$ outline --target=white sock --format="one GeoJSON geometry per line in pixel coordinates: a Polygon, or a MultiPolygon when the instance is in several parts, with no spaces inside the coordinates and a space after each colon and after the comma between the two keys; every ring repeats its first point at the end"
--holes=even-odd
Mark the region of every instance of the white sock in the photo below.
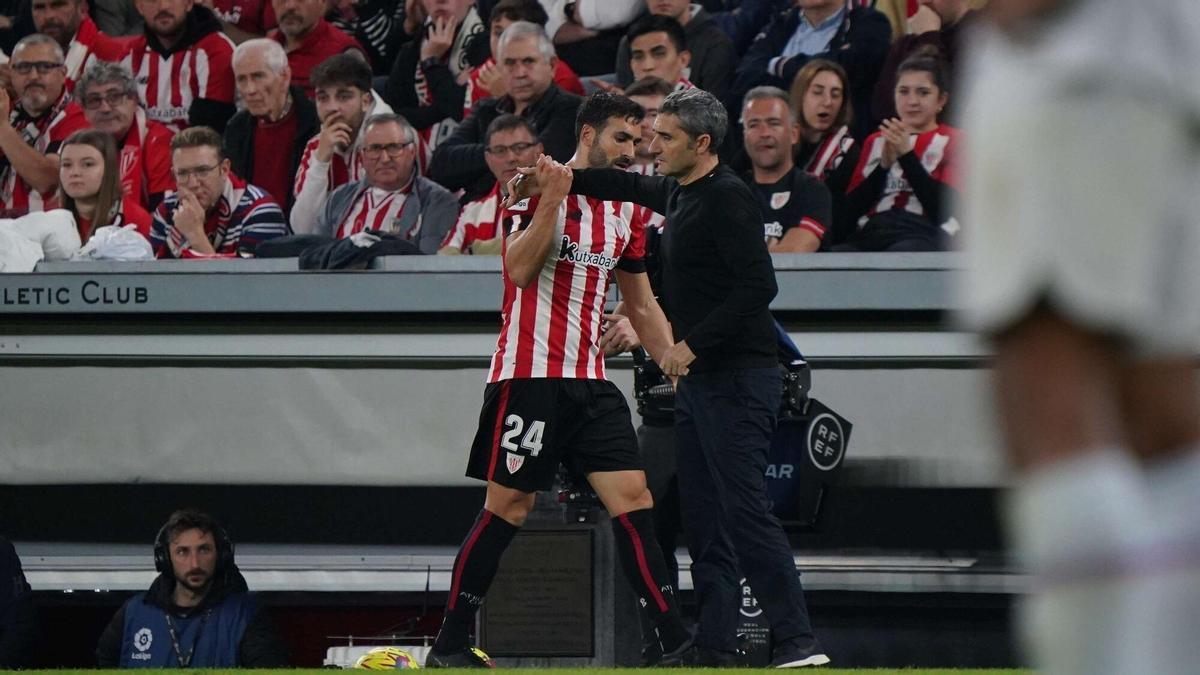
{"type": "Polygon", "coordinates": [[[1041,671],[1050,675],[1093,675],[1145,672],[1133,666],[1141,657],[1136,650],[1147,641],[1126,618],[1131,601],[1129,584],[1121,569],[1127,564],[1131,532],[1145,523],[1146,505],[1139,469],[1125,453],[1109,449],[1092,452],[1040,469],[1021,479],[1012,494],[1009,506],[1009,532],[1016,551],[1031,574],[1034,590],[1017,613],[1018,629],[1041,671]]]}
{"type": "Polygon", "coordinates": [[[1146,472],[1150,510],[1149,519],[1138,542],[1135,560],[1139,603],[1132,618],[1148,622],[1153,648],[1147,672],[1172,673],[1200,673],[1200,451],[1192,451],[1152,466],[1146,472]]]}

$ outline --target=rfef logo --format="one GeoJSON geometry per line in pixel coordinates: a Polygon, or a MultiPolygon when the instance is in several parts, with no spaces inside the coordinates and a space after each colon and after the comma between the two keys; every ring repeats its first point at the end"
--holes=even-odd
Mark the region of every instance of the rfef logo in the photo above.
{"type": "Polygon", "coordinates": [[[836,468],[843,458],[845,445],[845,434],[839,420],[834,416],[828,413],[822,413],[814,418],[808,429],[807,440],[808,451],[812,462],[819,470],[830,471],[836,468]]]}

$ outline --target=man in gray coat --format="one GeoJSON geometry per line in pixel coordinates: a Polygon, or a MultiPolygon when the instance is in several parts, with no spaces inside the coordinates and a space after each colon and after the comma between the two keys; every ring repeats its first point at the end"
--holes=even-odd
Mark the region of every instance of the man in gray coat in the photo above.
{"type": "Polygon", "coordinates": [[[363,137],[358,150],[361,155],[365,178],[343,185],[334,191],[317,217],[313,234],[344,238],[368,230],[383,231],[399,235],[416,244],[422,253],[434,254],[445,236],[455,223],[459,212],[458,202],[452,193],[416,173],[417,136],[415,130],[401,115],[379,114],[369,118],[364,126],[363,137]]]}

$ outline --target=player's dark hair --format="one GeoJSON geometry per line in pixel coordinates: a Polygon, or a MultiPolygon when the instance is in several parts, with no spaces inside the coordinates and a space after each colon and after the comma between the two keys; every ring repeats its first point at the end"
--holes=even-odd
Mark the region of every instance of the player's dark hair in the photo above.
{"type": "Polygon", "coordinates": [[[537,0],[500,0],[492,9],[489,16],[488,25],[502,18],[512,21],[525,21],[544,26],[548,21],[548,14],[537,0]]]}
{"type": "Polygon", "coordinates": [[[678,21],[671,17],[651,14],[647,14],[634,22],[627,31],[626,36],[631,47],[634,39],[646,34],[658,32],[664,32],[679,53],[687,50],[685,31],[678,21]]]}
{"type": "Polygon", "coordinates": [[[946,66],[939,50],[934,45],[925,45],[920,48],[902,62],[897,70],[897,82],[901,75],[907,72],[924,72],[929,73],[933,82],[940,92],[949,93],[949,79],[946,66]]]}
{"type": "Polygon", "coordinates": [[[372,72],[370,68],[359,56],[348,52],[331,56],[320,63],[310,74],[310,84],[315,89],[343,85],[356,87],[364,92],[372,92],[372,72]]]}
{"type": "Polygon", "coordinates": [[[675,88],[674,84],[670,83],[663,79],[656,76],[650,75],[639,79],[630,84],[624,91],[625,96],[667,96],[671,94],[675,88]]]}
{"type": "Polygon", "coordinates": [[[591,126],[598,133],[602,132],[609,120],[615,118],[635,121],[640,124],[645,115],[645,110],[638,104],[622,94],[604,91],[597,91],[588,96],[580,106],[577,113],[575,127],[576,138],[580,137],[583,125],[591,126]]]}
{"type": "Polygon", "coordinates": [[[484,144],[490,146],[493,135],[500,132],[518,129],[525,129],[530,135],[535,143],[539,142],[537,134],[531,123],[526,119],[511,113],[506,113],[499,116],[490,123],[485,131],[484,144]]]}

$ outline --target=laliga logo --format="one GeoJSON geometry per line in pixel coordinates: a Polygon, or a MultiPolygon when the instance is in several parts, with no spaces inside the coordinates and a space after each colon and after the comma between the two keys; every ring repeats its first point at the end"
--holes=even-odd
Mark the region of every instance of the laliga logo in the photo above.
{"type": "Polygon", "coordinates": [[[742,597],[739,611],[743,617],[754,618],[762,614],[763,610],[760,608],[756,599],[753,595],[752,590],[748,585],[744,577],[739,582],[741,587],[742,597]]]}
{"type": "Polygon", "coordinates": [[[143,627],[135,633],[133,641],[136,649],[141,652],[145,652],[151,647],[153,640],[153,636],[152,632],[149,628],[143,627]]]}

